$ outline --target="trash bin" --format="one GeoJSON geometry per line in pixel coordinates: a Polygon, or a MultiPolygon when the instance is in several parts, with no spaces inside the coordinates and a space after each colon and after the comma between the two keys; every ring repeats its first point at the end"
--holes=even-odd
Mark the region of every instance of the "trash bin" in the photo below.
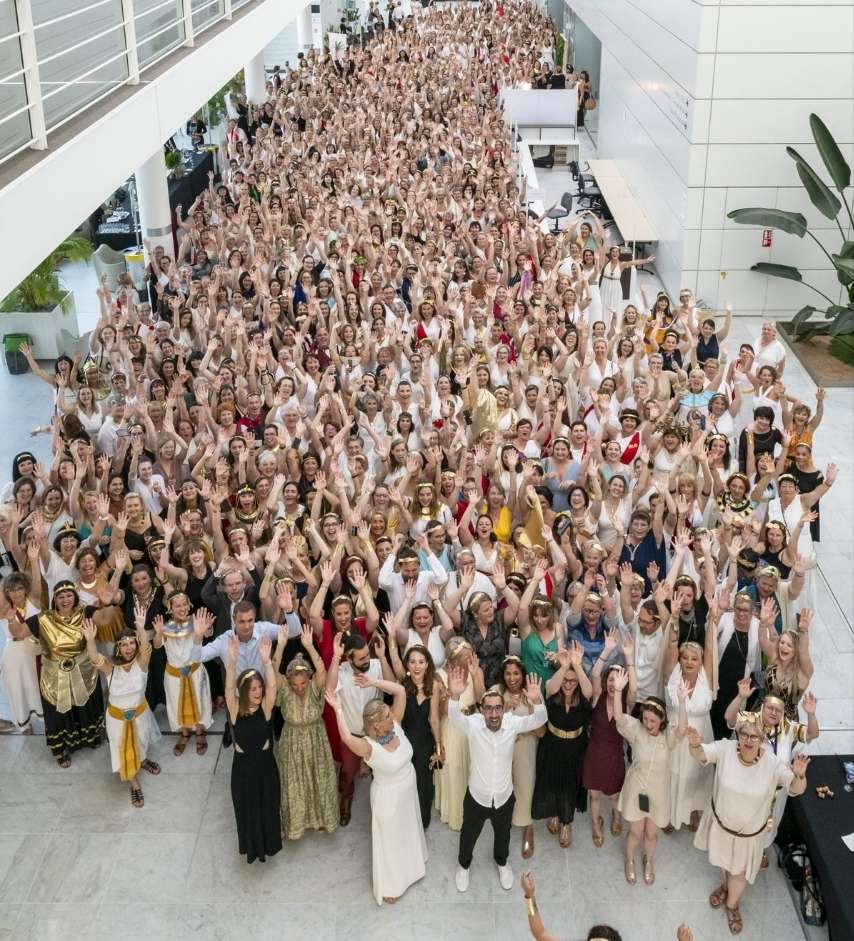
{"type": "Polygon", "coordinates": [[[139,248],[130,248],[123,251],[127,270],[135,287],[139,288],[144,282],[145,260],[144,253],[139,248]]]}
{"type": "Polygon", "coordinates": [[[32,346],[33,341],[30,335],[22,333],[11,333],[3,336],[4,353],[6,364],[10,374],[15,375],[23,374],[29,371],[29,365],[26,358],[20,351],[20,346],[25,343],[32,346]]]}

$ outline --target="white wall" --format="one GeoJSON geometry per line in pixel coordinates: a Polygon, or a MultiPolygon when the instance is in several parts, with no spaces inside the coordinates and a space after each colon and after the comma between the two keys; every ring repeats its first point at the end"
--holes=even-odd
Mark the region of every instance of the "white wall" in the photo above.
{"type": "Polygon", "coordinates": [[[66,143],[49,150],[43,158],[0,191],[0,258],[0,298],[5,296],[148,157],[161,147],[168,137],[294,18],[303,5],[299,0],[263,0],[228,27],[199,46],[66,143]]]}
{"type": "Polygon", "coordinates": [[[728,222],[726,212],[748,206],[766,206],[801,211],[822,229],[839,234],[833,223],[816,213],[803,191],[784,145],[793,144],[820,172],[822,168],[807,125],[810,111],[818,113],[834,133],[849,161],[854,165],[854,8],[849,0],[749,0],[568,0],[568,5],[603,42],[599,99],[598,156],[616,160],[660,235],[656,266],[669,292],[689,285],[712,307],[731,301],[739,313],[790,313],[817,297],[803,287],[751,273],[750,265],[759,260],[800,265],[807,279],[836,299],[841,295],[836,277],[814,244],[775,232],[771,249],[761,249],[761,231],[728,222]]]}
{"type": "Polygon", "coordinates": [[[786,144],[794,147],[828,180],[808,126],[809,112],[818,113],[833,133],[850,163],[854,163],[854,6],[849,1],[819,0],[809,3],[779,0],[754,6],[731,1],[703,8],[705,31],[714,41],[698,55],[698,94],[692,127],[694,180],[690,189],[684,261],[686,283],[696,283],[699,293],[712,305],[721,305],[730,299],[744,312],[766,312],[779,317],[809,303],[821,303],[821,298],[804,287],[749,272],[750,264],[759,261],[796,265],[805,278],[838,302],[842,289],[816,243],[774,231],[771,248],[762,248],[762,230],[737,225],[726,219],[726,213],[739,207],[762,206],[802,212],[819,238],[825,238],[829,250],[839,250],[840,234],[834,223],[815,211],[800,183],[793,162],[785,153],[786,144]]]}

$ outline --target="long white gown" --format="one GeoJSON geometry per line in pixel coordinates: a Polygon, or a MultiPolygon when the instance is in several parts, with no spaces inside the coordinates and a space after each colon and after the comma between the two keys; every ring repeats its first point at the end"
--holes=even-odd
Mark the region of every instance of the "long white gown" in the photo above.
{"type": "Polygon", "coordinates": [[[600,295],[604,318],[609,327],[612,318],[617,317],[619,323],[625,304],[621,280],[620,266],[608,261],[604,266],[600,283],[600,295]],[[614,314],[610,313],[613,307],[614,314]]]}
{"type": "MultiPolygon", "coordinates": [[[[707,805],[712,785],[712,771],[710,766],[703,766],[690,756],[688,741],[686,736],[680,741],[671,754],[670,773],[670,825],[677,829],[690,823],[692,811],[702,812],[707,805]]],[[[704,741],[712,741],[714,737],[710,716],[713,697],[704,671],[701,667],[694,689],[686,703],[688,725],[696,728],[704,741]]],[[[670,675],[665,691],[669,724],[675,727],[678,723],[678,708],[677,689],[682,678],[681,669],[678,663],[670,675]]]]}
{"type": "MultiPolygon", "coordinates": [[[[35,660],[42,650],[36,637],[18,641],[14,640],[9,632],[7,619],[1,619],[0,624],[0,684],[5,690],[11,714],[10,718],[18,726],[18,731],[22,732],[29,727],[32,720],[42,718],[42,704],[35,660]]],[[[24,614],[25,618],[39,613],[38,609],[27,600],[27,607],[24,614]]]]}
{"type": "MultiPolygon", "coordinates": [[[[148,674],[135,661],[129,670],[125,670],[120,666],[116,666],[108,678],[109,704],[122,711],[134,711],[144,699],[148,674]]],[[[141,762],[147,758],[149,746],[160,737],[150,708],[146,708],[141,714],[133,719],[136,732],[138,755],[141,762]]],[[[121,767],[121,748],[125,722],[115,718],[107,710],[106,717],[106,728],[110,749],[111,765],[113,772],[119,772],[121,767]]]]}
{"type": "Polygon", "coordinates": [[[377,904],[382,906],[384,897],[395,898],[402,896],[408,887],[425,876],[428,854],[422,823],[417,791],[415,771],[412,762],[413,749],[401,727],[395,721],[394,730],[401,744],[392,752],[368,738],[364,739],[371,745],[371,755],[365,760],[374,772],[370,795],[372,815],[372,857],[373,891],[377,904]]]}
{"type": "MultiPolygon", "coordinates": [[[[191,626],[182,630],[178,625],[170,623],[164,632],[166,657],[169,665],[180,669],[190,666],[193,662],[192,651],[195,643],[191,626]]],[[[212,706],[208,672],[202,665],[189,675],[199,715],[199,724],[205,729],[211,728],[212,720],[212,706]]],[[[164,683],[168,721],[173,732],[178,731],[182,728],[179,715],[180,709],[181,678],[166,672],[164,676],[164,683]]]]}

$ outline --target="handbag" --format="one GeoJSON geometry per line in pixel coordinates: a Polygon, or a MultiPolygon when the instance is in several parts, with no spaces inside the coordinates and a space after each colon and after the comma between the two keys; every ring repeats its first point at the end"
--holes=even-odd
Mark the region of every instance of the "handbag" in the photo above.
{"type": "Polygon", "coordinates": [[[803,879],[800,895],[800,910],[804,923],[810,926],[820,927],[824,924],[826,916],[820,887],[812,867],[810,859],[806,856],[803,879]]]}
{"type": "Polygon", "coordinates": [[[598,100],[590,96],[585,100],[584,105],[585,110],[590,111],[595,110],[598,105],[598,100]]]}
{"type": "Polygon", "coordinates": [[[808,857],[805,845],[796,843],[790,846],[784,853],[780,864],[793,888],[797,892],[801,891],[804,881],[804,874],[808,857]]]}

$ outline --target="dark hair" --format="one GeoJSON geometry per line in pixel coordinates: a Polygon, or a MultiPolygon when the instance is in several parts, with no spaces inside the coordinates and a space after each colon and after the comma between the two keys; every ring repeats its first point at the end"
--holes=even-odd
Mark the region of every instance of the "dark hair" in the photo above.
{"type": "Polygon", "coordinates": [[[660,698],[655,696],[651,696],[637,703],[641,717],[645,709],[652,711],[661,719],[660,731],[664,731],[668,725],[666,706],[665,702],[660,698]]]}
{"type": "Polygon", "coordinates": [[[595,925],[589,931],[587,937],[587,941],[595,941],[596,938],[600,941],[622,941],[622,937],[617,930],[605,925],[595,925]]]}
{"type": "Polygon", "coordinates": [[[253,680],[257,678],[261,685],[262,689],[262,698],[266,691],[266,685],[263,675],[258,671],[254,669],[244,670],[237,678],[236,688],[238,703],[238,707],[237,711],[239,716],[244,716],[249,714],[250,710],[250,706],[248,698],[251,684],[253,680]]]}
{"type": "Polygon", "coordinates": [[[420,644],[416,644],[409,648],[404,655],[402,663],[406,671],[402,684],[407,693],[416,696],[418,691],[414,682],[409,675],[409,659],[413,653],[419,653],[425,658],[426,666],[423,682],[423,693],[426,699],[432,695],[435,677],[435,665],[432,657],[427,648],[420,644]]]}
{"type": "Polygon", "coordinates": [[[753,415],[754,419],[764,418],[773,423],[774,417],[774,412],[772,408],[768,406],[760,405],[754,409],[753,415]]]}

